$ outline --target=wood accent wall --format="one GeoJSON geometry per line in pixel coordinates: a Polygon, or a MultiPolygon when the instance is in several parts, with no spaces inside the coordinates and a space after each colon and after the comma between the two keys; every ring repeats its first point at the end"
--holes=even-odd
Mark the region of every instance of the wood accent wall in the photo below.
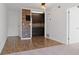
{"type": "MultiPolygon", "coordinates": [[[[30,16],[30,10],[26,9],[22,9],[22,38],[29,38],[30,36],[30,21],[27,21],[29,20],[25,18],[28,16],[30,16]]],[[[30,19],[30,18],[29,17],[29,19],[30,19]]]]}
{"type": "Polygon", "coordinates": [[[22,25],[24,23],[26,26],[29,22],[30,21],[26,21],[26,15],[29,15],[30,17],[30,10],[22,9],[22,25]]]}

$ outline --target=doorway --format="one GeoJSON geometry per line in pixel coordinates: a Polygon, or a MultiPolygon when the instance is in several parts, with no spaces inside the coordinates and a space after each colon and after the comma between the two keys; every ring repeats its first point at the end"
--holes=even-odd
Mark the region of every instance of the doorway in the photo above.
{"type": "Polygon", "coordinates": [[[44,13],[32,13],[32,37],[41,36],[45,37],[44,36],[44,29],[45,31],[44,26],[44,13]]]}

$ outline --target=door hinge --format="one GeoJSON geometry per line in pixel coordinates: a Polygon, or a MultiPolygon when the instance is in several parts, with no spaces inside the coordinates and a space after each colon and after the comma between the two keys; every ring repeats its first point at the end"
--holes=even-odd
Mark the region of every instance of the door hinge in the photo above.
{"type": "Polygon", "coordinates": [[[70,40],[69,36],[68,39],[69,40],[70,40]]]}
{"type": "Polygon", "coordinates": [[[68,46],[69,44],[70,38],[68,36],[68,46]]]}

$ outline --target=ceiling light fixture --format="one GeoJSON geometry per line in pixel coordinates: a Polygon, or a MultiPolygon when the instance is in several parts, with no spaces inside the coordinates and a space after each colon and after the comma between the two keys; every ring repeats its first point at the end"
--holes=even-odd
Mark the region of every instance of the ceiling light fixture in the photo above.
{"type": "Polygon", "coordinates": [[[46,4],[45,3],[41,3],[41,8],[45,10],[46,8],[46,4]]]}

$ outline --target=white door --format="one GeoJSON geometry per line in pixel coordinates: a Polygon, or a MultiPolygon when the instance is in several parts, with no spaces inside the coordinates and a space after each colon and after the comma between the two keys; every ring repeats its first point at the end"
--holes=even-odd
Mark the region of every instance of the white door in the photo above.
{"type": "Polygon", "coordinates": [[[69,14],[69,44],[74,43],[78,43],[79,41],[79,8],[75,7],[71,8],[68,10],[70,11],[69,14]]]}

